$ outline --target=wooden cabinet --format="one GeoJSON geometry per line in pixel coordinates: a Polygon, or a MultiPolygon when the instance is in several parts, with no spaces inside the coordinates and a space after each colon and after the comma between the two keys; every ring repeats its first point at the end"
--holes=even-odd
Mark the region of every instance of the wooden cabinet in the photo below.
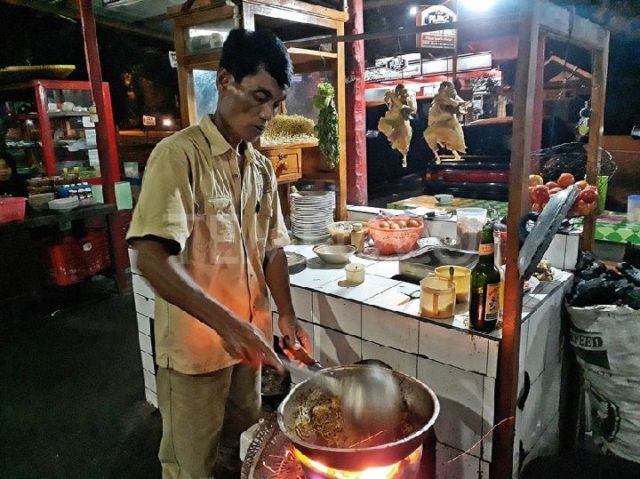
{"type": "Polygon", "coordinates": [[[338,219],[346,219],[347,178],[346,155],[345,74],[344,43],[339,42],[329,52],[318,49],[302,48],[298,42],[315,36],[332,35],[340,36],[344,34],[344,24],[348,19],[348,14],[342,10],[332,9],[295,0],[238,0],[233,3],[213,0],[195,0],[186,11],[180,5],[169,8],[168,13],[175,23],[174,35],[177,58],[182,122],[184,126],[197,123],[204,114],[213,112],[217,99],[215,88],[216,72],[220,59],[222,42],[230,30],[237,27],[252,29],[269,28],[279,35],[287,45],[296,73],[330,72],[336,93],[335,100],[338,117],[338,132],[341,139],[339,165],[335,170],[328,172],[323,160],[317,162],[318,148],[314,145],[280,145],[257,148],[272,161],[284,196],[288,189],[284,186],[301,179],[312,180],[321,188],[325,182],[336,185],[336,215],[338,219]]]}
{"type": "Polygon", "coordinates": [[[262,149],[262,153],[270,159],[272,163],[279,183],[287,183],[299,180],[302,176],[302,168],[301,164],[302,158],[302,148],[283,148],[279,147],[277,148],[262,149]]]}

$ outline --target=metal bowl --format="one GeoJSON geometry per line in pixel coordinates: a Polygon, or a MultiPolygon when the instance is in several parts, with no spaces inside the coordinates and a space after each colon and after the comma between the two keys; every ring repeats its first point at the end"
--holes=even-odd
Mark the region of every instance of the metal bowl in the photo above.
{"type": "Polygon", "coordinates": [[[387,371],[398,383],[401,396],[412,415],[418,421],[415,432],[394,442],[368,447],[357,447],[346,449],[325,447],[310,443],[299,437],[295,430],[295,422],[300,406],[305,404],[310,391],[318,386],[317,375],[326,375],[338,379],[356,379],[366,377],[366,365],[352,365],[329,368],[322,370],[312,377],[294,387],[278,408],[278,424],[281,430],[294,445],[299,450],[306,456],[327,466],[350,470],[359,470],[366,467],[385,466],[402,460],[418,448],[424,442],[426,433],[433,425],[439,414],[439,402],[435,394],[427,385],[416,379],[397,371],[387,371]]]}
{"type": "Polygon", "coordinates": [[[325,262],[331,264],[344,264],[348,262],[350,257],[357,251],[356,247],[349,245],[318,245],[313,248],[313,252],[325,262]]]}

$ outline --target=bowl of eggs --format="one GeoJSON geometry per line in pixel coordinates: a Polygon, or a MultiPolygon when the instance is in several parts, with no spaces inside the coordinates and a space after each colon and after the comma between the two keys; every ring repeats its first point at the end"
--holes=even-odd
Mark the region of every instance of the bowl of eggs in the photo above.
{"type": "Polygon", "coordinates": [[[424,223],[421,219],[404,216],[396,216],[398,217],[371,220],[368,225],[369,233],[376,247],[381,255],[402,254],[412,251],[415,247],[418,240],[422,235],[424,227],[424,223]]]}

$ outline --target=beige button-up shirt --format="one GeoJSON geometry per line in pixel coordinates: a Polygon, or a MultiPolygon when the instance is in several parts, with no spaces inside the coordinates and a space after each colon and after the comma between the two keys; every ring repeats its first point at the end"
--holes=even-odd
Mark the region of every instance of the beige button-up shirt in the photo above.
{"type": "MultiPolygon", "coordinates": [[[[160,237],[173,242],[187,271],[203,290],[244,320],[253,322],[269,339],[272,335],[271,317],[263,267],[266,253],[273,249],[288,245],[289,239],[280,208],[276,178],[270,161],[248,144],[244,150],[244,171],[239,171],[238,154],[227,142],[207,115],[198,126],[189,127],[160,142],[150,156],[144,176],[142,189],[127,236],[128,240],[150,236],[160,237]]],[[[214,371],[236,364],[238,360],[230,357],[224,349],[220,337],[209,327],[157,296],[155,310],[156,361],[159,366],[173,369],[186,374],[200,374],[214,371]]]]}

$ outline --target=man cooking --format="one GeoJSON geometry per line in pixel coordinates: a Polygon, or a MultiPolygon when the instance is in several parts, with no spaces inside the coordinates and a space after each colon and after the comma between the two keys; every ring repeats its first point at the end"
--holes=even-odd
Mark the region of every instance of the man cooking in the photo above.
{"type": "Polygon", "coordinates": [[[279,203],[276,178],[270,161],[252,147],[285,97],[293,72],[286,46],[272,32],[232,30],[224,44],[216,81],[218,100],[215,113],[159,143],[149,158],[139,199],[127,237],[138,254],[138,267],[157,293],[155,327],[158,397],[163,423],[163,433],[159,454],[164,478],[213,478],[231,479],[239,470],[238,448],[240,434],[257,421],[260,407],[260,366],[265,363],[282,371],[282,365],[271,347],[271,316],[267,293],[267,285],[279,309],[279,328],[295,347],[310,345],[308,336],[297,323],[290,294],[286,256],[282,249],[289,241],[279,203]]]}

